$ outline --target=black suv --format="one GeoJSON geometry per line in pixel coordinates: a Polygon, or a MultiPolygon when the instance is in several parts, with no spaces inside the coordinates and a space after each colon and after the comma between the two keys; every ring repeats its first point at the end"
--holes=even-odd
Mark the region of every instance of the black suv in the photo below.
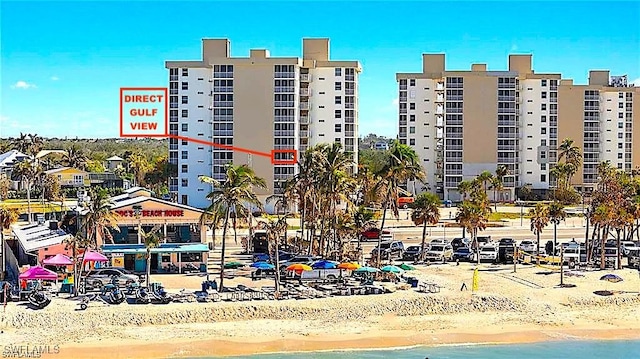
{"type": "MultiPolygon", "coordinates": [[[[398,257],[402,258],[404,251],[404,246],[403,242],[399,241],[389,241],[387,242],[383,242],[380,244],[381,248],[380,257],[385,259],[389,259],[393,257],[398,257]]],[[[371,255],[372,257],[377,258],[379,248],[377,246],[372,250],[371,255]]]]}
{"type": "MultiPolygon", "coordinates": [[[[413,260],[419,259],[421,252],[421,246],[419,245],[415,245],[413,246],[409,246],[404,252],[402,256],[402,259],[406,261],[415,261],[413,260]]],[[[427,249],[426,247],[425,250],[427,249]]]]}

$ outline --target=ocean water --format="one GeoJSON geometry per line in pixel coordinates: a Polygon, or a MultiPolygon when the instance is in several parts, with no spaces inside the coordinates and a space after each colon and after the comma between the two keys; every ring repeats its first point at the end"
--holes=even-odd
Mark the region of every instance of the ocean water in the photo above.
{"type": "MultiPolygon", "coordinates": [[[[417,347],[381,350],[363,350],[310,352],[262,354],[257,355],[226,357],[226,359],[330,359],[424,359],[528,359],[618,359],[640,358],[640,341],[588,341],[577,340],[573,341],[558,341],[529,344],[488,345],[452,345],[429,347],[421,346],[417,347]]],[[[217,357],[206,357],[212,359],[217,357]]]]}

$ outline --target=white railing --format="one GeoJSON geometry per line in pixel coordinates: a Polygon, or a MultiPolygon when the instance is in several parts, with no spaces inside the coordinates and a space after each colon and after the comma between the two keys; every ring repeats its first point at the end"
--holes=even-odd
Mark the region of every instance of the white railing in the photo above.
{"type": "Polygon", "coordinates": [[[310,90],[309,88],[300,88],[300,96],[306,96],[306,97],[310,96],[311,91],[310,90]]]}
{"type": "Polygon", "coordinates": [[[303,82],[310,82],[312,80],[312,76],[309,74],[300,74],[300,81],[303,82]]]}
{"type": "Polygon", "coordinates": [[[233,92],[233,87],[231,86],[214,86],[213,92],[233,92]]]}
{"type": "Polygon", "coordinates": [[[303,124],[309,124],[309,116],[300,116],[300,123],[303,124]]]}
{"type": "Polygon", "coordinates": [[[300,109],[303,110],[309,110],[309,106],[310,107],[308,102],[301,102],[300,105],[300,109]]]}
{"type": "Polygon", "coordinates": [[[295,78],[295,73],[293,72],[275,72],[274,74],[274,78],[295,78]]]}
{"type": "Polygon", "coordinates": [[[295,131],[293,130],[274,130],[274,136],[279,137],[292,137],[295,135],[295,131]]]}

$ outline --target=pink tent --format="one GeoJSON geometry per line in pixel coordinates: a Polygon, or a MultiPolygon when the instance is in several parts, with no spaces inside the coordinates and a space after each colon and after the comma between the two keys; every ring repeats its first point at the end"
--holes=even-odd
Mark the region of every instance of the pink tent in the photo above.
{"type": "Polygon", "coordinates": [[[102,254],[98,252],[93,251],[89,251],[85,254],[84,258],[84,262],[108,262],[108,258],[102,254]]]}
{"type": "Polygon", "coordinates": [[[41,262],[46,265],[59,266],[73,265],[73,261],[70,258],[63,254],[58,254],[54,256],[46,259],[41,262]]]}
{"type": "Polygon", "coordinates": [[[57,280],[58,277],[56,273],[39,266],[33,266],[23,273],[19,275],[19,279],[32,280],[57,280]]]}

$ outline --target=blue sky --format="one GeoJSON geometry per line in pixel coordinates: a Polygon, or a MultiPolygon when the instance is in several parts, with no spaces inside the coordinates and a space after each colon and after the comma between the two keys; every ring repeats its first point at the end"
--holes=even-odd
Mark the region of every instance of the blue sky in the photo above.
{"type": "Polygon", "coordinates": [[[640,85],[640,2],[574,2],[433,2],[421,1],[399,2],[330,1],[326,2],[205,2],[134,1],[124,2],[65,2],[1,1],[0,6],[0,92],[0,137],[17,136],[21,131],[61,137],[118,137],[118,88],[167,86],[167,73],[163,61],[200,59],[202,37],[226,37],[230,39],[232,56],[247,56],[250,48],[268,48],[272,56],[301,56],[301,37],[331,37],[331,58],[339,60],[359,60],[364,68],[360,78],[360,134],[374,133],[396,137],[396,72],[420,72],[422,52],[445,52],[447,69],[469,69],[472,63],[487,63],[490,70],[505,70],[509,53],[533,53],[534,71],[559,73],[579,84],[586,83],[589,69],[610,69],[612,75],[626,74],[640,85]]]}

